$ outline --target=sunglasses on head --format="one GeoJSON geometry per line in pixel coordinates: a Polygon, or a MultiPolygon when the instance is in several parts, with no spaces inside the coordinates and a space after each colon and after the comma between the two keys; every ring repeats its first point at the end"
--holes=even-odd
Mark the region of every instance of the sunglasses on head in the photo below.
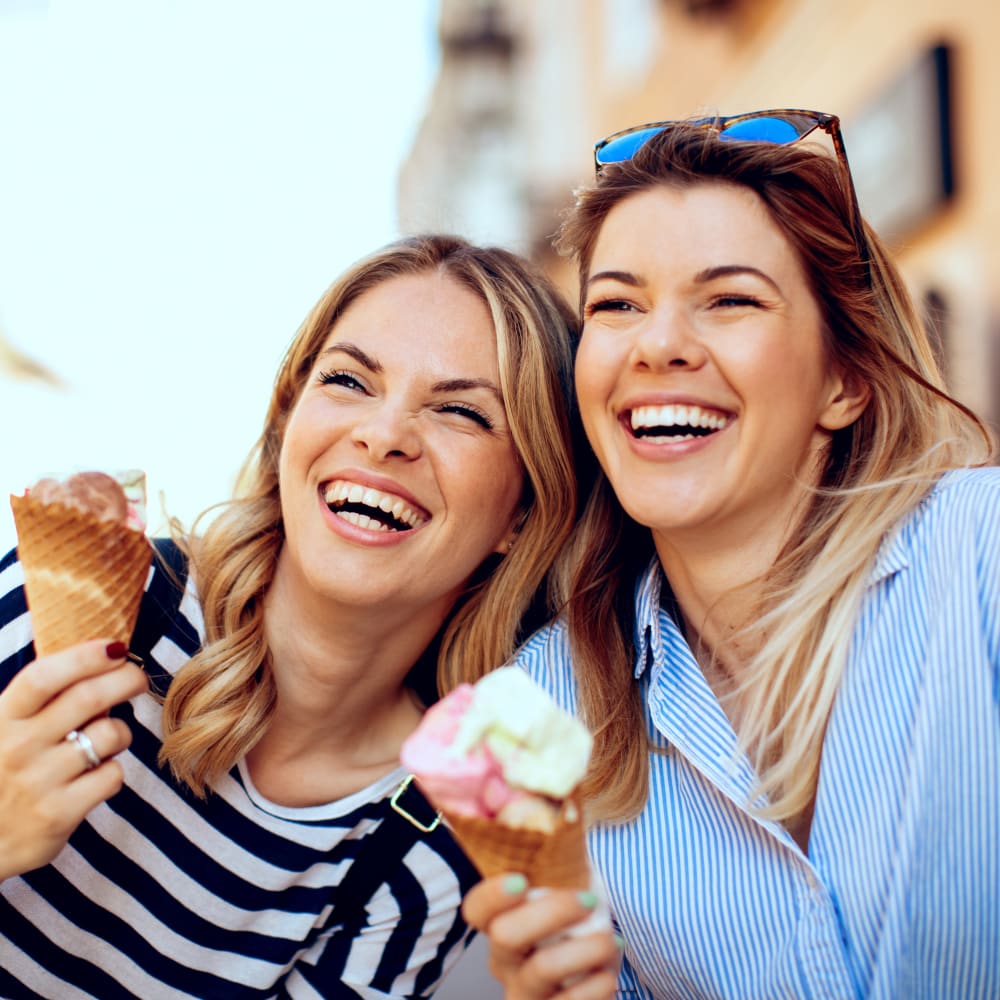
{"type": "Polygon", "coordinates": [[[695,119],[653,122],[618,131],[597,142],[594,148],[595,170],[598,175],[605,166],[630,160],[643,145],[656,135],[677,126],[698,127],[713,130],[722,140],[786,145],[800,141],[818,129],[828,134],[832,142],[836,156],[846,175],[852,203],[852,224],[857,245],[867,264],[869,255],[859,204],[851,173],[838,117],[831,114],[799,109],[775,109],[730,116],[719,116],[695,119]]]}

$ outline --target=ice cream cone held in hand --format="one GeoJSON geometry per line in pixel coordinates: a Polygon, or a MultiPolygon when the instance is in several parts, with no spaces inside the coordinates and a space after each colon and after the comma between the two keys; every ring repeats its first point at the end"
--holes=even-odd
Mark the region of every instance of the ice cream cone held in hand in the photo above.
{"type": "Polygon", "coordinates": [[[584,823],[576,790],[587,768],[592,740],[584,725],[558,707],[521,669],[506,666],[487,675],[475,685],[463,684],[427,711],[420,725],[403,745],[401,758],[431,802],[442,812],[460,845],[484,877],[506,872],[521,872],[533,886],[555,888],[587,888],[592,881],[586,850],[584,823]]]}
{"type": "Polygon", "coordinates": [[[82,472],[62,482],[52,479],[41,479],[21,497],[10,496],[17,535],[18,556],[24,570],[26,596],[33,627],[36,655],[47,655],[94,637],[130,642],[153,552],[144,532],[144,491],[140,474],[129,472],[129,497],[117,479],[100,472],[82,472]]]}

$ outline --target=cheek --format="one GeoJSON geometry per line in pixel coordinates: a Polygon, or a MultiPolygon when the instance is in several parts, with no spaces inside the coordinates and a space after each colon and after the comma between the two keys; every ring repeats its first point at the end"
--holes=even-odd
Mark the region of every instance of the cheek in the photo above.
{"type": "Polygon", "coordinates": [[[473,466],[467,465],[459,471],[465,482],[472,484],[468,499],[470,508],[488,535],[500,537],[508,531],[520,508],[524,489],[525,473],[514,451],[511,449],[483,456],[473,466]]]}
{"type": "Polygon", "coordinates": [[[308,418],[309,405],[300,402],[289,415],[283,430],[277,462],[278,486],[283,510],[288,499],[286,495],[295,488],[296,482],[300,484],[308,473],[309,466],[317,451],[315,429],[316,423],[308,418]]]}
{"type": "Polygon", "coordinates": [[[519,508],[524,491],[525,475],[523,468],[516,456],[512,452],[501,458],[499,456],[490,466],[490,474],[483,478],[490,483],[486,491],[488,501],[495,505],[497,514],[508,520],[519,508]]]}
{"type": "Polygon", "coordinates": [[[603,410],[615,381],[617,362],[602,345],[598,338],[590,336],[581,341],[576,361],[574,375],[575,386],[581,417],[588,426],[591,419],[603,410]]]}
{"type": "Polygon", "coordinates": [[[296,410],[290,414],[285,426],[281,442],[278,461],[279,486],[286,480],[290,465],[294,463],[296,454],[298,437],[296,417],[298,411],[296,410]]]}

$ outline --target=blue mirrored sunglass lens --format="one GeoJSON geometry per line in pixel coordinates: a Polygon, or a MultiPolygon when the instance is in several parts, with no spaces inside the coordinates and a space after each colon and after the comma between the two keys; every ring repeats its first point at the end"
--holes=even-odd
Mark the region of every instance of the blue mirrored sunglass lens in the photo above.
{"type": "Polygon", "coordinates": [[[662,127],[658,126],[635,131],[611,140],[597,151],[597,159],[600,164],[618,163],[630,160],[637,150],[654,135],[661,131],[662,127]]]}
{"type": "Polygon", "coordinates": [[[720,133],[720,137],[725,140],[757,141],[778,144],[791,143],[801,137],[802,131],[787,121],[771,117],[759,117],[734,122],[726,126],[720,133]]]}

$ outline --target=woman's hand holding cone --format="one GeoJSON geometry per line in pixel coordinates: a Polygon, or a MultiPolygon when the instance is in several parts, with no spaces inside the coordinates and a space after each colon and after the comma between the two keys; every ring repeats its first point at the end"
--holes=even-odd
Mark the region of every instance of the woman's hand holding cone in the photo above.
{"type": "Polygon", "coordinates": [[[529,897],[526,879],[517,875],[499,875],[482,881],[465,896],[463,914],[470,925],[487,934],[490,943],[489,960],[491,974],[504,986],[505,1000],[609,1000],[614,996],[621,955],[620,941],[611,929],[584,934],[566,933],[591,916],[596,900],[593,893],[559,889],[546,890],[544,894],[529,897]]]}
{"type": "Polygon", "coordinates": [[[89,811],[118,791],[124,779],[120,764],[111,758],[129,745],[132,735],[124,722],[107,716],[112,707],[147,690],[146,674],[125,659],[125,644],[95,639],[34,661],[21,670],[0,695],[0,880],[42,866],[54,858],[89,811]]]}

